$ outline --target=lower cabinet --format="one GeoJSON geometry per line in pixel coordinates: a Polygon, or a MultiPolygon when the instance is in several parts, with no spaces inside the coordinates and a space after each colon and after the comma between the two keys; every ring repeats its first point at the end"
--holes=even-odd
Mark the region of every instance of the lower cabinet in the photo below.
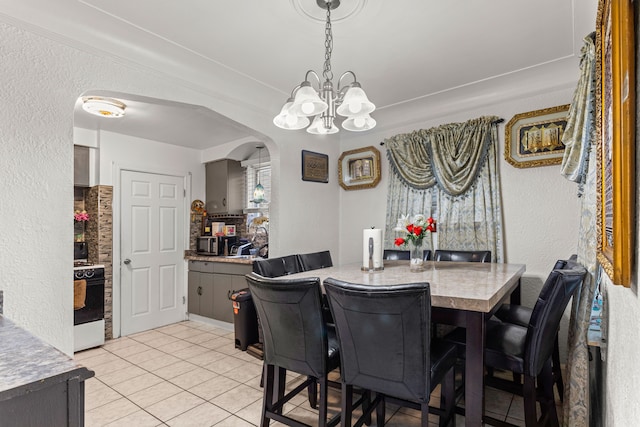
{"type": "Polygon", "coordinates": [[[252,271],[252,265],[202,261],[189,261],[188,286],[188,312],[194,314],[226,322],[233,323],[233,310],[230,296],[233,292],[248,287],[244,276],[252,271]]]}

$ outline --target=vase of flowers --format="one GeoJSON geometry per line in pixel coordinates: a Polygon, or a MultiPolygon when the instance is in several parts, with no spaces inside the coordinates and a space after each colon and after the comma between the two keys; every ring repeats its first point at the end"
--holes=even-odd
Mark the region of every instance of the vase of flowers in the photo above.
{"type": "Polygon", "coordinates": [[[394,244],[397,246],[404,246],[409,245],[410,251],[410,269],[413,271],[419,271],[423,269],[424,260],[423,259],[423,239],[429,234],[435,231],[435,222],[433,218],[425,218],[425,216],[419,214],[410,219],[408,215],[404,215],[399,218],[394,231],[404,233],[404,236],[396,238],[394,244]]]}
{"type": "Polygon", "coordinates": [[[89,216],[86,210],[76,210],[74,213],[74,226],[75,242],[84,242],[85,227],[86,223],[89,219],[89,216]]]}

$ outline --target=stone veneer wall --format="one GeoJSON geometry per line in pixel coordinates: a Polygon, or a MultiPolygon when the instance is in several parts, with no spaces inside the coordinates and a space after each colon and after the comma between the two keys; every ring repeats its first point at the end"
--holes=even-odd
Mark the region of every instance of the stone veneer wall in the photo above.
{"type": "Polygon", "coordinates": [[[88,246],[88,261],[95,264],[103,264],[105,268],[105,339],[113,339],[113,223],[113,213],[112,209],[113,187],[101,185],[89,188],[85,193],[85,207],[90,219],[87,224],[85,240],[88,246]]]}

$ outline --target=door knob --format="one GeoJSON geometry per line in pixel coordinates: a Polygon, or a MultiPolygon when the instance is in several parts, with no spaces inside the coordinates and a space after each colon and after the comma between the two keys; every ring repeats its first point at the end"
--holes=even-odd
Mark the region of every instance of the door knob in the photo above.
{"type": "Polygon", "coordinates": [[[129,265],[131,262],[131,260],[127,258],[127,260],[126,258],[123,262],[125,265],[129,265]]]}

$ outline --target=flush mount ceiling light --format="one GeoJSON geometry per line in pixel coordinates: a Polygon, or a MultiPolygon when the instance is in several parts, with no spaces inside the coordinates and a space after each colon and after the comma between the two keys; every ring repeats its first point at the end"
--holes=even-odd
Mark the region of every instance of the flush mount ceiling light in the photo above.
{"type": "Polygon", "coordinates": [[[92,96],[82,98],[83,104],[83,109],[89,113],[102,117],[115,118],[123,117],[125,112],[126,105],[117,99],[93,96],[92,96]]]}
{"type": "Polygon", "coordinates": [[[377,123],[369,114],[375,110],[375,105],[369,101],[355,75],[352,71],[347,71],[340,76],[336,92],[333,86],[333,73],[331,69],[331,57],[333,45],[333,39],[331,21],[331,10],[337,8],[340,4],[340,0],[316,0],[319,7],[327,10],[325,32],[325,60],[322,75],[325,80],[321,85],[320,78],[316,72],[312,70],[307,71],[304,81],[293,89],[291,96],[286,102],[277,116],[273,120],[274,124],[280,128],[290,130],[297,130],[307,127],[307,132],[314,134],[331,134],[339,131],[334,122],[337,114],[346,118],[341,126],[345,129],[351,131],[363,131],[372,129],[377,123]],[[316,90],[309,81],[309,76],[314,76],[319,86],[316,90]],[[343,78],[352,76],[353,82],[342,87],[343,78]],[[313,122],[309,117],[314,117],[313,122]]]}
{"type": "Polygon", "coordinates": [[[259,159],[257,171],[257,184],[254,190],[253,195],[253,199],[249,201],[253,203],[259,204],[264,203],[268,203],[264,197],[265,193],[265,189],[260,183],[260,178],[261,156],[261,151],[264,146],[258,146],[256,147],[259,151],[259,159]]]}

